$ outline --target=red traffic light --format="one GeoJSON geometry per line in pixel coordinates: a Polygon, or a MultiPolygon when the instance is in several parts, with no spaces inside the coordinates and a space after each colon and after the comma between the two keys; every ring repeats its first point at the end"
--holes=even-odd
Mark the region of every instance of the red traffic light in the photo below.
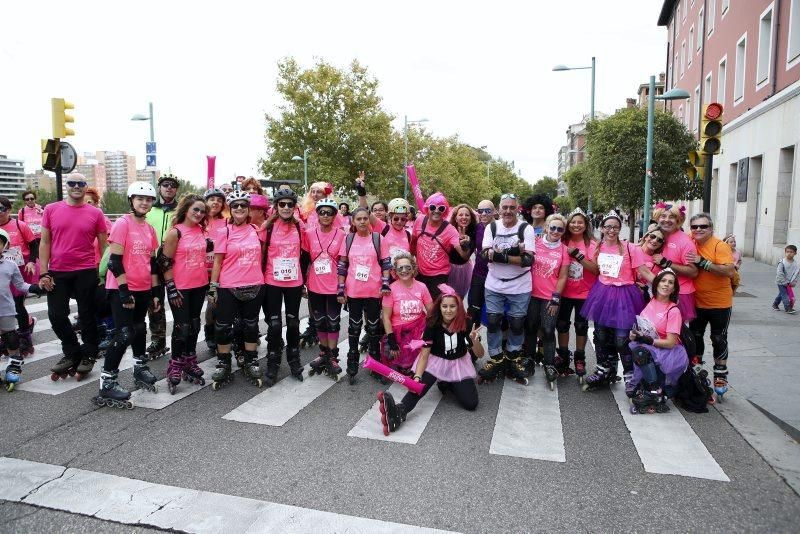
{"type": "Polygon", "coordinates": [[[722,116],[723,112],[723,106],[718,103],[711,103],[706,106],[705,117],[710,120],[717,120],[722,116]]]}

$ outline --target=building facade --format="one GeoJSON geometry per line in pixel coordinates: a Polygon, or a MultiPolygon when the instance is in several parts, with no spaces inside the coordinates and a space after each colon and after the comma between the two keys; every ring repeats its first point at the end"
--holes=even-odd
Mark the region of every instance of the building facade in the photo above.
{"type": "Polygon", "coordinates": [[[49,192],[55,192],[55,179],[54,175],[49,175],[43,170],[39,169],[33,173],[26,174],[25,176],[26,188],[32,190],[41,190],[49,192]]]}
{"type": "Polygon", "coordinates": [[[105,190],[125,194],[129,184],[133,183],[137,178],[137,173],[135,157],[123,151],[98,151],[95,156],[97,162],[103,164],[105,171],[105,190]]]}
{"type": "MultiPolygon", "coordinates": [[[[717,235],[734,233],[742,253],[773,264],[782,256],[785,244],[800,242],[800,169],[798,149],[800,142],[800,0],[664,0],[658,21],[667,31],[667,89],[678,88],[689,91],[690,100],[670,102],[667,107],[693,132],[698,135],[702,105],[717,101],[724,106],[722,152],[713,159],[711,207],[717,235]]],[[[701,204],[695,200],[689,211],[699,211],[701,204]]]]}
{"type": "Polygon", "coordinates": [[[0,154],[0,195],[5,196],[13,201],[17,199],[22,192],[26,190],[26,185],[24,165],[24,160],[9,159],[7,156],[0,154]]]}

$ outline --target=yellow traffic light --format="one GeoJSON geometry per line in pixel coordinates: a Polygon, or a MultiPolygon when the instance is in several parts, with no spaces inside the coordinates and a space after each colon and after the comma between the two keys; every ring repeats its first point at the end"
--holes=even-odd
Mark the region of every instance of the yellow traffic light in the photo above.
{"type": "Polygon", "coordinates": [[[702,180],[704,179],[705,165],[705,157],[696,151],[689,151],[686,164],[686,171],[687,177],[691,180],[697,179],[702,180]]]}
{"type": "Polygon", "coordinates": [[[718,103],[712,103],[704,106],[701,121],[701,127],[700,132],[701,136],[700,143],[700,151],[704,154],[719,154],[721,146],[722,124],[723,106],[718,103]]]}
{"type": "Polygon", "coordinates": [[[71,103],[66,101],[62,98],[51,98],[52,110],[52,117],[53,137],[59,139],[74,135],[76,133],[71,129],[67,127],[67,123],[74,123],[74,118],[65,112],[67,109],[74,109],[74,105],[71,103]]]}
{"type": "Polygon", "coordinates": [[[42,169],[55,172],[60,163],[60,143],[53,139],[41,139],[42,159],[42,169]]]}

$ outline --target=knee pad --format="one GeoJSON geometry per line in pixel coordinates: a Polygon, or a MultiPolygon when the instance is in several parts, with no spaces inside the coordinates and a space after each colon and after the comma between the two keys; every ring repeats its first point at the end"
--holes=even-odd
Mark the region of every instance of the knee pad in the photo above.
{"type": "Polygon", "coordinates": [[[360,336],[363,323],[363,317],[356,317],[350,314],[349,321],[348,334],[352,336],[360,336]]]}
{"type": "Polygon", "coordinates": [[[190,335],[197,335],[200,333],[201,329],[201,322],[199,317],[195,318],[192,318],[190,324],[191,329],[190,331],[190,335]]]}
{"type": "Polygon", "coordinates": [[[503,314],[491,313],[489,315],[488,313],[487,330],[490,333],[496,333],[500,331],[502,323],[504,317],[503,314]]]}
{"type": "Polygon", "coordinates": [[[217,322],[215,322],[215,340],[218,345],[230,345],[233,339],[233,325],[217,322]]]}
{"type": "Polygon", "coordinates": [[[328,327],[328,323],[327,316],[322,313],[321,312],[318,316],[315,311],[310,317],[310,322],[318,332],[326,332],[328,327]]]}
{"type": "Polygon", "coordinates": [[[513,335],[523,335],[525,332],[525,325],[526,317],[513,317],[513,316],[509,318],[509,324],[510,330],[513,335]]]}
{"type": "Polygon", "coordinates": [[[293,315],[286,314],[286,318],[287,330],[299,330],[300,322],[299,318],[293,315]]]}
{"type": "MultiPolygon", "coordinates": [[[[570,321],[558,320],[557,319],[556,325],[556,329],[559,334],[562,334],[569,333],[569,329],[571,324],[570,321]]],[[[577,329],[577,322],[576,324],[576,331],[577,329]]],[[[578,335],[580,334],[575,334],[578,335]]]]}
{"type": "Polygon", "coordinates": [[[594,332],[595,338],[595,343],[597,346],[608,347],[609,345],[613,345],[612,336],[607,329],[600,327],[602,328],[596,328],[594,332]]]}
{"type": "Polygon", "coordinates": [[[340,329],[341,325],[340,315],[336,315],[335,317],[327,316],[328,330],[329,332],[338,334],[340,329]]]}
{"type": "Polygon", "coordinates": [[[190,323],[175,323],[175,330],[173,336],[175,337],[183,343],[187,343],[189,338],[191,334],[191,327],[190,323]]]}
{"type": "Polygon", "coordinates": [[[131,341],[135,335],[134,328],[130,326],[124,326],[117,329],[113,339],[113,343],[118,346],[127,346],[131,341]]]}
{"type": "Polygon", "coordinates": [[[588,331],[589,325],[588,321],[584,318],[579,319],[576,315],[575,324],[575,328],[576,336],[584,337],[588,335],[588,331]]]}
{"type": "Polygon", "coordinates": [[[724,346],[727,344],[727,340],[726,336],[719,334],[711,334],[710,337],[712,345],[713,346],[724,346]]]}
{"type": "Polygon", "coordinates": [[[268,327],[274,335],[281,335],[282,323],[280,315],[276,315],[278,316],[273,316],[269,317],[267,321],[268,327]]]}
{"type": "Polygon", "coordinates": [[[256,318],[254,319],[243,319],[243,327],[244,341],[247,343],[257,343],[259,335],[258,323],[258,319],[256,318]]]}
{"type": "Polygon", "coordinates": [[[476,306],[469,306],[467,312],[467,316],[474,321],[476,321],[480,318],[481,312],[481,308],[476,306]]]}
{"type": "Polygon", "coordinates": [[[642,367],[647,365],[653,362],[652,352],[647,348],[643,346],[639,346],[632,350],[633,361],[637,366],[642,367]]]}
{"type": "Polygon", "coordinates": [[[371,336],[380,336],[382,333],[381,323],[380,320],[373,321],[367,321],[366,330],[367,334],[371,336]]]}
{"type": "Polygon", "coordinates": [[[12,331],[4,332],[1,336],[5,345],[7,349],[11,350],[15,350],[19,349],[20,343],[20,339],[17,331],[13,329],[12,331]]]}
{"type": "Polygon", "coordinates": [[[616,350],[620,353],[630,353],[629,344],[628,346],[629,340],[627,337],[614,336],[614,346],[616,350]]]}

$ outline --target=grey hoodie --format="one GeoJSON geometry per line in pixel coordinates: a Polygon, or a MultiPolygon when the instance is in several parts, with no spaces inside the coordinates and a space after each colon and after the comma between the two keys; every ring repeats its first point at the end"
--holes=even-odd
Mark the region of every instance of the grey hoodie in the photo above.
{"type": "Polygon", "coordinates": [[[800,267],[797,260],[794,260],[790,262],[784,257],[777,265],[776,274],[776,285],[787,285],[796,282],[799,274],[800,274],[800,267]]]}

